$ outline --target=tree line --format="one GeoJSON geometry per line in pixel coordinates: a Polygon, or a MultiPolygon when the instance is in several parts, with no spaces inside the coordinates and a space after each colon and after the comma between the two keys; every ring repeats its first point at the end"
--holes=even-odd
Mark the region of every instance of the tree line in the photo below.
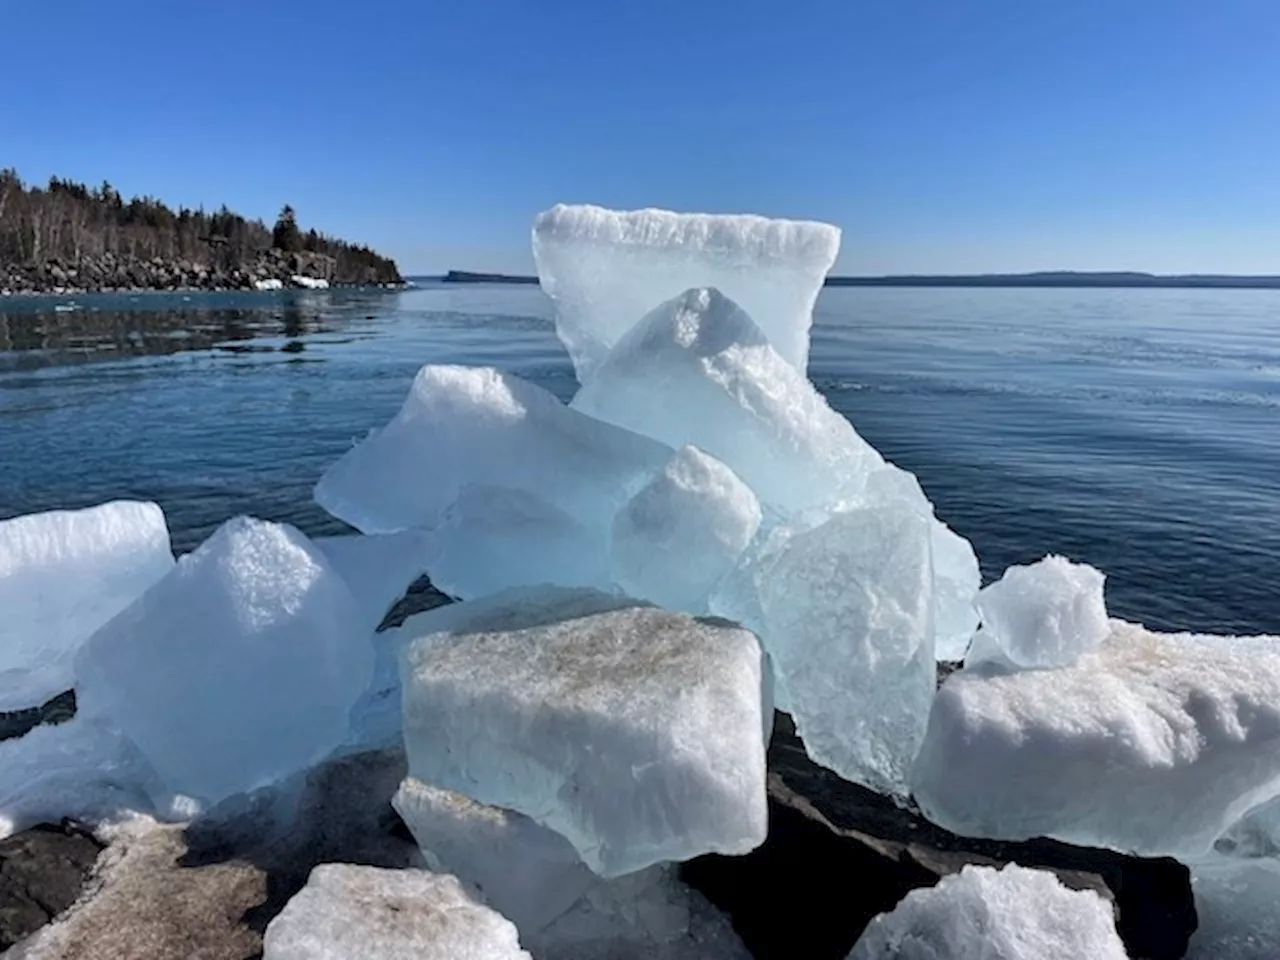
{"type": "Polygon", "coordinates": [[[125,198],[107,181],[95,187],[53,176],[45,187],[25,184],[14,169],[0,169],[0,265],[33,266],[54,262],[74,266],[106,255],[137,260],[189,261],[228,271],[252,261],[273,247],[289,254],[319,254],[334,258],[334,280],[351,283],[398,282],[401,278],[394,261],[379,255],[367,246],[349,243],[312,230],[301,231],[292,207],[286,206],[273,227],[230,211],[225,205],[212,212],[184,207],[174,209],[152,197],[125,198]]]}

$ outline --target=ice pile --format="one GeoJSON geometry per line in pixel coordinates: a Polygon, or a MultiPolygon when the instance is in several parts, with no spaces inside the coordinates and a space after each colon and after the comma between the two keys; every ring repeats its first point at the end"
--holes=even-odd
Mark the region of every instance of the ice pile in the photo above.
{"type": "Polygon", "coordinates": [[[964,835],[1019,839],[1044,835],[1070,842],[1143,854],[1200,857],[1209,851],[1217,837],[1248,810],[1280,793],[1280,637],[1240,638],[1158,634],[1114,619],[1108,638],[1069,667],[1008,673],[963,670],[949,677],[934,702],[926,740],[915,765],[913,787],[921,808],[932,821],[964,835]]]}
{"type": "Polygon", "coordinates": [[[456,877],[415,870],[392,870],[343,864],[326,864],[314,868],[306,885],[268,925],[264,940],[263,960],[532,960],[520,946],[516,928],[511,922],[470,896],[456,877]]]}
{"type": "Polygon", "coordinates": [[[0,522],[0,712],[35,706],[72,687],[74,653],[93,633],[164,576],[175,564],[163,511],[154,503],[118,501],[83,510],[34,514],[0,522]]]}
{"type": "Polygon", "coordinates": [[[209,804],[275,780],[318,761],[344,739],[348,730],[347,711],[371,679],[373,651],[367,640],[381,616],[361,606],[318,548],[290,527],[242,518],[230,521],[144,595],[94,635],[81,649],[75,665],[81,714],[120,729],[153,765],[166,792],[209,804]]]}
{"type": "Polygon", "coordinates": [[[965,661],[968,667],[987,660],[1016,668],[1067,666],[1102,642],[1110,632],[1103,591],[1105,576],[1095,568],[1052,555],[1030,565],[1010,567],[999,581],[984,588],[976,598],[982,626],[965,661]]]}
{"type": "Polygon", "coordinates": [[[526,816],[564,836],[588,866],[603,877],[617,877],[661,862],[685,860],[707,852],[744,854],[763,842],[767,829],[762,702],[762,655],[756,638],[741,628],[694,619],[595,591],[564,588],[525,588],[439,609],[410,619],[402,628],[404,739],[411,774],[420,780],[526,816]]]}
{"type": "Polygon", "coordinates": [[[871,921],[847,960],[1086,960],[1128,960],[1109,904],[1092,891],[1070,891],[1051,873],[1010,864],[1002,868],[965,866],[959,874],[943,878],[935,887],[910,891],[894,910],[871,921]]]}

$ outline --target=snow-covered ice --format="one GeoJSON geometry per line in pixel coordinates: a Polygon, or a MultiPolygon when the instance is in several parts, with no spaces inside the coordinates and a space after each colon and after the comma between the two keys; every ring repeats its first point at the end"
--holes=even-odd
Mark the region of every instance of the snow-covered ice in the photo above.
{"type": "Polygon", "coordinates": [[[170,792],[210,804],[277,779],[318,760],[346,737],[348,710],[370,681],[374,651],[367,641],[375,626],[319,550],[294,528],[242,517],[229,521],[146,594],[89,639],[76,659],[80,713],[115,725],[139,748],[170,792]]]}
{"type": "Polygon", "coordinates": [[[959,873],[942,879],[936,886],[909,892],[894,910],[872,920],[849,955],[848,960],[1076,960],[1128,960],[1116,929],[1111,905],[1092,891],[1070,891],[1051,873],[1010,864],[1000,869],[966,865],[959,873]]]}
{"type": "Polygon", "coordinates": [[[266,927],[263,960],[532,960],[521,947],[515,925],[469,895],[456,877],[419,870],[394,870],[344,864],[323,864],[313,869],[306,885],[266,927]]]}
{"type": "Polygon", "coordinates": [[[936,662],[933,643],[933,580],[928,517],[899,501],[887,501],[876,506],[839,512],[817,528],[792,534],[779,530],[742,576],[732,578],[712,602],[715,612],[752,621],[751,608],[757,604],[760,632],[774,666],[779,705],[791,712],[810,757],[844,777],[892,794],[905,795],[908,770],[922,740],[936,681],[936,662]]]}
{"type": "Polygon", "coordinates": [[[469,483],[512,488],[531,493],[592,528],[606,529],[614,513],[650,475],[664,464],[673,452],[661,443],[595,420],[565,406],[546,390],[495,369],[428,365],[420,370],[400,411],[386,426],[370,435],[330,467],[316,487],[315,500],[330,513],[366,533],[387,533],[415,527],[435,527],[442,511],[457,499],[462,488],[469,483]]]}
{"type": "Polygon", "coordinates": [[[589,383],[611,347],[656,305],[692,287],[715,286],[749,310],[785,362],[804,372],[807,365],[812,311],[819,291],[839,249],[840,231],[834,226],[815,222],[772,220],[757,216],[690,214],[650,209],[622,212],[593,206],[560,204],[536,216],[533,228],[533,252],[542,287],[555,303],[557,334],[567,348],[581,383],[589,383]]]}
{"type": "Polygon", "coordinates": [[[749,314],[715,288],[692,288],[652,310],[618,341],[570,404],[577,410],[676,447],[692,445],[724,462],[753,489],[763,504],[787,513],[826,508],[834,499],[859,495],[869,473],[884,461],[856,432],[848,420],[836,413],[802,373],[781,356],[749,314]]]}
{"type": "Polygon", "coordinates": [[[1072,562],[1061,556],[1051,555],[1030,565],[1009,567],[998,581],[979,591],[976,602],[982,621],[981,642],[976,643],[967,662],[969,666],[987,659],[1023,668],[1066,666],[1104,641],[1110,631],[1104,599],[1104,575],[1093,567],[1072,562]]]}
{"type": "Polygon", "coordinates": [[[589,867],[604,876],[619,876],[665,860],[685,860],[706,852],[742,854],[761,844],[767,828],[762,705],[762,655],[755,637],[743,629],[668,612],[590,590],[533,586],[411,617],[401,630],[408,637],[402,664],[404,735],[411,776],[487,803],[515,810],[566,836],[589,867]]]}
{"type": "Polygon", "coordinates": [[[86,509],[40,513],[0,521],[0,712],[33,707],[73,686],[73,655],[85,640],[171,570],[174,563],[167,526],[161,507],[149,502],[117,501],[86,509]]]}
{"type": "Polygon", "coordinates": [[[266,278],[253,281],[254,289],[261,292],[282,290],[285,287],[283,281],[278,278],[266,278]]]}
{"type": "Polygon", "coordinates": [[[1017,839],[1044,835],[1087,846],[1102,846],[1133,853],[1193,858],[1207,854],[1217,837],[1248,810],[1280,793],[1280,639],[1159,634],[1113,619],[1107,641],[1066,668],[1005,673],[998,669],[965,669],[950,676],[935,698],[927,735],[914,769],[912,790],[924,813],[934,822],[962,835],[1017,839]]]}
{"type": "Polygon", "coordinates": [[[429,568],[432,582],[437,588],[453,597],[472,598],[531,583],[548,582],[571,586],[590,586],[606,589],[611,585],[608,528],[599,524],[588,526],[535,493],[503,486],[465,484],[456,498],[443,512],[434,533],[438,549],[429,568]]]}
{"type": "Polygon", "coordinates": [[[692,446],[681,448],[662,470],[620,510],[612,525],[612,562],[615,580],[627,593],[673,610],[704,612],[711,589],[731,570],[759,529],[762,511],[754,494],[727,466],[692,446]]]}
{"type": "Polygon", "coordinates": [[[290,281],[293,286],[304,289],[317,290],[327,290],[330,286],[329,281],[323,278],[315,278],[304,275],[292,275],[290,281]]]}
{"type": "Polygon", "coordinates": [[[362,617],[376,626],[411,584],[426,572],[436,551],[436,541],[427,531],[407,530],[400,533],[368,536],[359,534],[316,538],[313,543],[322,553],[334,571],[344,579],[362,610],[362,617]]]}

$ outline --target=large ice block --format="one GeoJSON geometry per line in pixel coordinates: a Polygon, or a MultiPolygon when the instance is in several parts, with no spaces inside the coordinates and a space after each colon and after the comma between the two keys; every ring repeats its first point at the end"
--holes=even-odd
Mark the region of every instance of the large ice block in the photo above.
{"type": "Polygon", "coordinates": [[[315,488],[315,500],[330,513],[368,534],[436,526],[442,511],[457,499],[462,488],[470,483],[511,488],[533,494],[590,527],[605,529],[617,509],[673,452],[658,442],[592,419],[566,407],[549,392],[496,369],[429,365],[420,370],[400,411],[385,427],[369,436],[332,465],[315,488]]]}
{"type": "Polygon", "coordinates": [[[589,383],[606,354],[641,318],[660,303],[692,287],[716,286],[752,314],[781,357],[800,372],[806,370],[813,305],[839,250],[840,229],[823,223],[767,219],[759,216],[690,214],[651,209],[623,212],[592,206],[559,205],[536,216],[533,228],[533,252],[542,287],[556,304],[557,334],[569,352],[580,382],[589,383]]]}
{"type": "Polygon", "coordinates": [[[826,508],[833,500],[860,495],[868,474],[884,461],[855,431],[848,421],[832,409],[800,370],[786,362],[743,308],[715,288],[690,289],[656,307],[621,337],[571,403],[574,409],[676,447],[691,444],[724,462],[755,491],[762,504],[787,513],[826,508]]]}
{"type": "Polygon", "coordinates": [[[615,581],[628,593],[670,609],[698,613],[705,611],[710,591],[733,567],[760,527],[761,509],[754,493],[724,464],[694,447],[684,447],[669,461],[665,468],[629,501],[615,517],[612,527],[612,563],[615,581]]]}
{"type": "Polygon", "coordinates": [[[570,586],[590,586],[605,589],[611,586],[608,528],[597,523],[589,527],[539,495],[503,486],[468,484],[462,487],[456,500],[444,509],[434,535],[439,548],[430,566],[431,579],[437,588],[454,597],[475,598],[516,586],[547,582],[570,586]]]}
{"type": "Polygon", "coordinates": [[[437,551],[436,540],[428,531],[407,530],[399,533],[379,535],[350,535],[315,538],[314,544],[323,554],[331,567],[345,580],[357,602],[361,605],[364,618],[378,625],[389,610],[405,593],[408,586],[425,573],[437,551]]]}
{"type": "Polygon", "coordinates": [[[170,792],[210,803],[276,780],[323,757],[347,735],[349,709],[370,681],[374,653],[367,639],[377,625],[315,546],[293,528],[243,517],[229,521],[146,594],[90,639],[76,659],[80,712],[115,724],[140,749],[170,792]]]}
{"type": "Polygon", "coordinates": [[[469,603],[451,605],[409,620],[401,631],[410,636],[402,663],[404,735],[411,775],[486,803],[515,810],[566,836],[591,869],[604,876],[618,876],[662,861],[687,859],[706,852],[745,853],[763,841],[766,832],[761,655],[755,636],[731,625],[698,620],[593,591],[546,587],[514,590],[469,603]]]}
{"type": "Polygon", "coordinates": [[[306,885],[267,926],[263,944],[263,960],[532,960],[520,946],[517,930],[511,922],[470,896],[456,877],[419,870],[397,870],[345,864],[323,864],[313,869],[306,885]]]}
{"type": "Polygon", "coordinates": [[[1028,566],[1010,566],[999,580],[979,592],[976,602],[983,624],[981,636],[966,662],[971,665],[986,660],[1027,668],[1065,666],[1101,643],[1110,632],[1103,593],[1105,576],[1093,567],[1072,562],[1060,556],[1051,555],[1028,566]]]}
{"type": "Polygon", "coordinates": [[[826,523],[804,532],[775,531],[767,548],[752,560],[745,576],[734,577],[713,600],[713,610],[731,617],[756,604],[760,634],[776,671],[778,704],[791,712],[810,757],[847,778],[885,792],[905,796],[907,775],[924,733],[935,686],[936,664],[933,641],[933,579],[928,515],[893,500],[834,514],[826,523]]]}
{"type": "Polygon", "coordinates": [[[913,795],[929,819],[961,835],[1015,839],[1049,836],[1069,842],[1142,854],[1194,858],[1207,852],[1221,832],[1251,808],[1280,793],[1280,637],[1244,638],[1157,634],[1114,619],[1107,641],[1066,668],[1007,672],[965,669],[952,675],[939,691],[913,775],[913,795]]]}
{"type": "Polygon", "coordinates": [[[936,886],[909,892],[894,910],[872,920],[849,955],[848,960],[1059,960],[1127,960],[1127,954],[1116,930],[1111,906],[1092,890],[1074,891],[1064,886],[1054,874],[1010,864],[1002,868],[966,866],[957,874],[943,878],[936,886]]]}
{"type": "Polygon", "coordinates": [[[174,562],[164,515],[155,503],[118,501],[83,510],[46,512],[0,521],[0,712],[36,706],[73,686],[72,660],[81,643],[172,569],[174,562]]]}

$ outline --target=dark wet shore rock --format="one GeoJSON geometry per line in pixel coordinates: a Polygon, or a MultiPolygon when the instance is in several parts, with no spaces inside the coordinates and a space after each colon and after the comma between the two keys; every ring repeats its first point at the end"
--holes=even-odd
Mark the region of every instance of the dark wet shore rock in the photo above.
{"type": "Polygon", "coordinates": [[[43,825],[0,842],[0,951],[6,950],[45,925],[75,902],[89,878],[103,846],[90,835],[68,821],[58,825],[43,825]]]}
{"type": "Polygon", "coordinates": [[[1052,870],[1068,887],[1094,890],[1114,901],[1120,934],[1133,960],[1176,960],[1183,957],[1197,921],[1188,868],[1174,860],[1133,857],[1106,850],[1077,847],[1046,839],[1009,843],[959,838],[872,791],[847,782],[809,760],[786,715],[779,715],[769,756],[770,835],[762,847],[743,857],[706,856],[683,866],[682,877],[731,917],[740,936],[756,958],[791,958],[801,943],[808,960],[843,960],[868,922],[877,914],[891,909],[910,890],[931,885],[967,864],[997,866],[1010,862],[1052,870]]]}

